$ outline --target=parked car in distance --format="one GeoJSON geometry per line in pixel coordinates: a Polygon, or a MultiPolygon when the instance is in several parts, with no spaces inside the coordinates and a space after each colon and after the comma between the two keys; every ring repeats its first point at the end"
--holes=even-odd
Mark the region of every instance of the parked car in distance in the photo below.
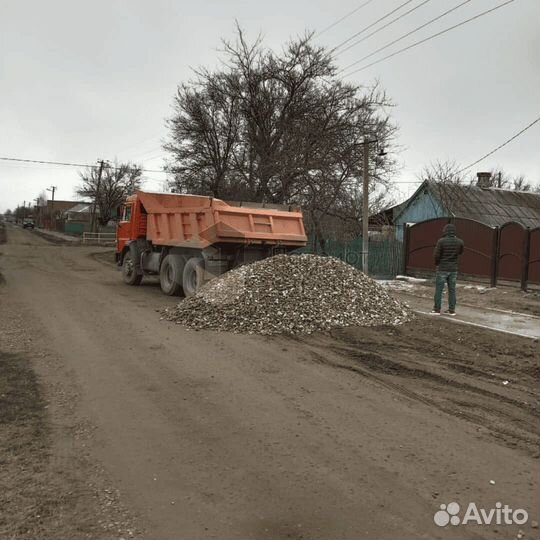
{"type": "Polygon", "coordinates": [[[23,227],[24,229],[31,228],[29,229],[34,229],[34,221],[31,219],[25,219],[23,222],[23,227]]]}

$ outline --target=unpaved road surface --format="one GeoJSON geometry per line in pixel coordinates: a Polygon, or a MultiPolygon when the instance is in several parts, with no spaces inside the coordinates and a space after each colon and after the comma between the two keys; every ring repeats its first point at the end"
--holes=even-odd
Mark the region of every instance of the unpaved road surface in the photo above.
{"type": "MultiPolygon", "coordinates": [[[[53,439],[50,458],[70,480],[57,487],[82,500],[97,485],[113,498],[92,506],[93,523],[119,523],[116,529],[107,528],[111,537],[182,538],[515,538],[521,529],[527,539],[539,537],[533,520],[538,521],[540,468],[539,463],[538,342],[423,317],[401,328],[350,329],[300,338],[251,336],[189,331],[161,319],[157,310],[178,301],[162,295],[154,282],[134,289],[123,285],[114,266],[103,261],[96,248],[54,245],[28,231],[10,227],[7,244],[0,246],[0,269],[6,281],[0,288],[2,315],[17,319],[29,341],[20,349],[15,328],[0,334],[0,349],[17,348],[33,368],[48,408],[42,414],[53,439]],[[432,518],[441,505],[454,501],[489,509],[497,502],[529,511],[530,519],[526,525],[484,525],[436,526],[432,518]],[[74,458],[83,448],[84,460],[74,458]],[[72,430],[60,429],[68,420],[72,430]]],[[[106,537],[90,527],[62,528],[62,514],[40,529],[40,536],[106,537]]],[[[15,513],[2,523],[7,536],[16,536],[14,520],[22,518],[15,513]]],[[[74,510],[67,518],[88,522],[88,516],[74,510]]],[[[30,528],[37,513],[27,511],[23,518],[30,528]]],[[[28,476],[36,484],[47,478],[28,476]]]]}

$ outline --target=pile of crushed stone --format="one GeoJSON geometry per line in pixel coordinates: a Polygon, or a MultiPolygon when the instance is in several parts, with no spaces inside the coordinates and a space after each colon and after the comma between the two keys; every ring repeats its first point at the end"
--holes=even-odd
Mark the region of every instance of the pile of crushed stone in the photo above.
{"type": "Polygon", "coordinates": [[[363,273],[336,258],[304,254],[300,255],[279,255],[236,268],[204,285],[195,296],[183,300],[174,308],[164,310],[164,318],[193,329],[207,329],[268,335],[281,333],[298,334],[350,326],[399,325],[412,319],[413,315],[407,306],[391,296],[384,288],[363,273]]]}

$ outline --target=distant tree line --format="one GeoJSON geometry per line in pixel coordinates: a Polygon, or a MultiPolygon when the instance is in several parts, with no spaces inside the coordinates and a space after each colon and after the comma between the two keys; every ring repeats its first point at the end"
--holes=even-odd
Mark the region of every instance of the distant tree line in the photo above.
{"type": "MultiPolygon", "coordinates": [[[[458,163],[450,160],[444,161],[436,160],[423,168],[421,172],[417,175],[419,181],[427,180],[441,184],[452,183],[464,185],[472,185],[476,184],[477,180],[476,174],[469,171],[464,171],[462,166],[458,163]]],[[[488,169],[490,176],[486,187],[517,191],[526,191],[540,192],[540,184],[535,185],[526,179],[525,175],[521,174],[514,175],[499,167],[488,169]]]]}

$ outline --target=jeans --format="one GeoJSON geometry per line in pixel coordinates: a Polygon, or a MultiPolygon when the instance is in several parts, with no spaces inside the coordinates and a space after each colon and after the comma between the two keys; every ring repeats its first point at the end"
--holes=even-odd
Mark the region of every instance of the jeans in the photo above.
{"type": "Polygon", "coordinates": [[[442,294],[446,282],[448,285],[448,302],[450,311],[454,311],[456,304],[456,290],[457,272],[449,272],[437,271],[436,274],[435,286],[434,307],[437,310],[441,310],[442,294]]]}

